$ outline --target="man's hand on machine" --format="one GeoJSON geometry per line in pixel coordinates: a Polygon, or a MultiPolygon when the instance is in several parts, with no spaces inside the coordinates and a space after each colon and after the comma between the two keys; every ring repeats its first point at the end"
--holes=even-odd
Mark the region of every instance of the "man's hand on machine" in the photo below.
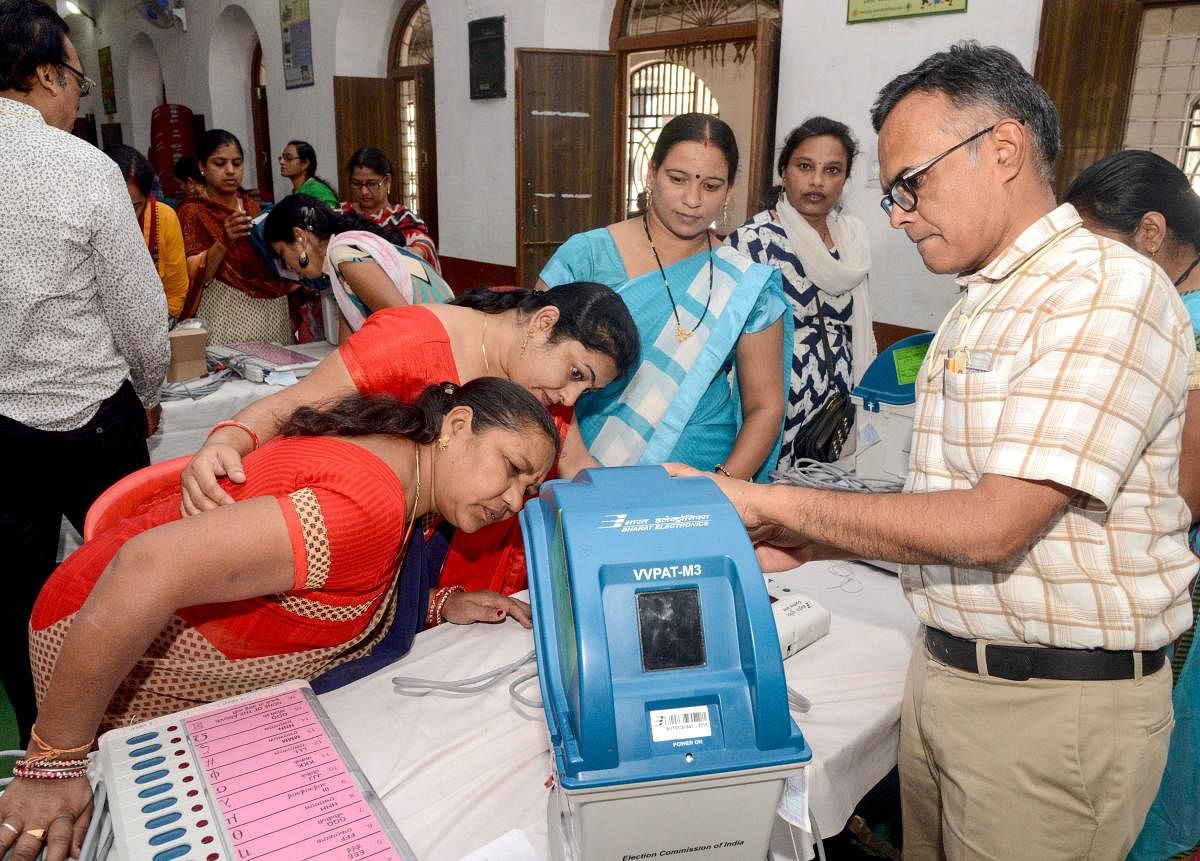
{"type": "Polygon", "coordinates": [[[236,484],[246,481],[240,453],[233,446],[213,441],[207,444],[197,452],[183,470],[181,476],[182,499],[180,509],[184,517],[200,513],[224,505],[231,504],[235,501],[218,483],[219,478],[227,477],[236,484]]]}

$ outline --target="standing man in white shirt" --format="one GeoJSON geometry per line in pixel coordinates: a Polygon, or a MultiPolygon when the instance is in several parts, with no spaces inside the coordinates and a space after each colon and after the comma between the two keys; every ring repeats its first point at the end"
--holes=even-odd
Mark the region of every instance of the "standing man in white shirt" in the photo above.
{"type": "Polygon", "coordinates": [[[27,642],[28,619],[38,591],[55,566],[59,528],[64,515],[80,530],[89,505],[112,482],[149,463],[145,439],[158,426],[160,389],[169,358],[165,297],[131,209],[124,181],[114,163],[99,150],[70,133],[81,97],[95,85],[86,75],[63,19],[38,0],[0,0],[0,447],[5,463],[0,472],[0,545],[5,551],[0,608],[0,677],[16,712],[24,743],[35,715],[27,642]]]}

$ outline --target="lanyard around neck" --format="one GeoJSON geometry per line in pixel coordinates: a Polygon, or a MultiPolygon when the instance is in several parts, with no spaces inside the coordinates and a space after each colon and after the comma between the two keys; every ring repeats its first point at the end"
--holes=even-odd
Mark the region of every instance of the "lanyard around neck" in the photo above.
{"type": "MultiPolygon", "coordinates": [[[[1038,250],[992,287],[966,318],[959,333],[958,340],[951,353],[956,356],[962,356],[964,361],[969,362],[969,349],[966,344],[967,337],[972,326],[983,309],[1002,296],[1016,283],[1018,276],[1027,270],[1056,246],[1066,237],[1082,225],[1077,223],[1058,232],[1038,250]]],[[[941,336],[950,320],[957,314],[966,297],[964,295],[949,311],[938,328],[928,350],[927,380],[932,381],[938,364],[937,359],[941,336]]]]}

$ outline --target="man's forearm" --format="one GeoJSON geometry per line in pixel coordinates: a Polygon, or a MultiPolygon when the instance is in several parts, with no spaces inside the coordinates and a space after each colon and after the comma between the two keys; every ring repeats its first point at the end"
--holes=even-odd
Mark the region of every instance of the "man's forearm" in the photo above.
{"type": "Polygon", "coordinates": [[[989,568],[999,567],[1025,551],[1029,543],[1066,504],[1067,495],[1054,486],[997,476],[986,476],[974,489],[916,493],[861,494],[779,485],[758,487],[754,496],[752,517],[793,531],[809,541],[832,545],[858,558],[917,564],[948,564],[989,568]]]}

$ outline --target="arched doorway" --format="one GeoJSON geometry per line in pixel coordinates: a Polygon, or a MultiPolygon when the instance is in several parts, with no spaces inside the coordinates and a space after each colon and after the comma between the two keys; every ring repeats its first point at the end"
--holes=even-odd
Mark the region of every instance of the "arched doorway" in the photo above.
{"type": "Polygon", "coordinates": [[[718,114],[732,127],[739,145],[741,165],[729,209],[729,222],[722,230],[731,229],[756,209],[773,182],[774,136],[781,0],[687,0],[670,4],[655,0],[616,0],[609,44],[619,56],[619,102],[625,109],[618,145],[627,207],[632,193],[641,191],[645,170],[636,153],[647,135],[636,124],[665,123],[673,116],[693,110],[718,114]],[[694,85],[699,80],[704,92],[694,85]]]}
{"type": "Polygon", "coordinates": [[[400,163],[396,166],[399,176],[395,177],[398,198],[426,222],[436,241],[437,237],[437,170],[434,101],[434,66],[432,21],[426,0],[408,0],[398,16],[389,49],[389,75],[395,83],[395,97],[400,136],[400,163]]]}
{"type": "MultiPolygon", "coordinates": [[[[251,97],[255,81],[261,67],[261,58],[257,64],[253,62],[259,38],[251,19],[242,7],[231,4],[220,13],[214,27],[209,58],[209,78],[212,114],[211,127],[227,129],[239,139],[245,152],[245,173],[243,184],[248,190],[263,186],[270,195],[273,172],[269,168],[269,150],[265,172],[260,166],[256,151],[255,128],[255,101],[251,97]]],[[[264,118],[266,104],[263,100],[264,118]]]]}
{"type": "Polygon", "coordinates": [[[163,77],[160,61],[154,44],[146,34],[138,32],[130,41],[128,56],[128,86],[130,106],[130,144],[144,154],[148,151],[151,141],[151,116],[154,108],[165,102],[163,77]]]}

